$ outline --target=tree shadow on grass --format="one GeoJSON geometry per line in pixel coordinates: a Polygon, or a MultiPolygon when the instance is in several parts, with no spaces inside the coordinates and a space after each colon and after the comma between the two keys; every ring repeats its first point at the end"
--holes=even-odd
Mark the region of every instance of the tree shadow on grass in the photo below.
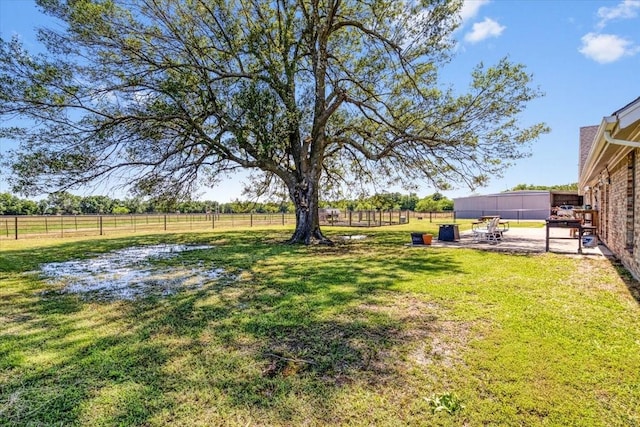
{"type": "MultiPolygon", "coordinates": [[[[9,326],[0,333],[2,371],[0,386],[0,420],[9,424],[143,425],[181,423],[220,424],[229,416],[275,425],[293,425],[310,419],[330,423],[344,416],[336,409],[346,390],[366,390],[373,394],[385,383],[403,385],[405,373],[399,355],[408,344],[426,338],[434,329],[440,314],[437,308],[416,297],[394,292],[394,285],[409,272],[426,271],[441,275],[461,268],[447,253],[373,256],[361,245],[343,245],[336,248],[313,248],[264,243],[272,235],[265,231],[263,240],[248,242],[246,232],[200,238],[196,243],[213,243],[217,249],[184,256],[182,263],[193,257],[202,262],[222,265],[237,272],[239,279],[212,282],[200,289],[185,290],[167,298],[151,297],[133,301],[98,301],[62,293],[25,292],[1,308],[9,326]]],[[[100,248],[86,244],[63,248],[59,261],[87,250],[108,250],[142,242],[124,239],[100,248]]]]}

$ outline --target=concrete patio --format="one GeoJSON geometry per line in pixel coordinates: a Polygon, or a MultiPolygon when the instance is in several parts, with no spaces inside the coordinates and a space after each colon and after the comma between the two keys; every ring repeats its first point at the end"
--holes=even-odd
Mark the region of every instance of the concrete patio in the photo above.
{"type": "MultiPolygon", "coordinates": [[[[503,233],[503,239],[496,244],[485,242],[474,242],[472,230],[460,231],[460,241],[440,241],[434,236],[431,247],[466,248],[505,252],[526,253],[544,253],[546,244],[545,240],[546,226],[531,228],[512,227],[503,233]]],[[[550,228],[549,252],[573,255],[578,255],[579,239],[570,237],[570,230],[565,228],[550,228]]],[[[612,255],[606,247],[600,244],[594,247],[582,247],[582,255],[589,256],[607,256],[612,255]]],[[[419,244],[414,246],[421,247],[419,244]]],[[[422,247],[430,247],[426,245],[422,247]]]]}

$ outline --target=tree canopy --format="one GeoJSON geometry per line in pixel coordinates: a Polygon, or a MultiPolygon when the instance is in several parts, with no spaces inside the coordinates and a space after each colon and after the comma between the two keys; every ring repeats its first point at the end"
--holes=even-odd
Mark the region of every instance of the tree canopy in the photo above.
{"type": "Polygon", "coordinates": [[[509,191],[532,190],[550,190],[548,191],[557,190],[565,190],[569,191],[578,190],[578,183],[560,184],[548,186],[543,185],[523,184],[519,184],[515,186],[509,191]]]}
{"type": "Polygon", "coordinates": [[[333,0],[37,0],[42,11],[61,20],[61,29],[39,29],[47,54],[31,55],[17,39],[0,41],[0,118],[19,117],[33,120],[37,126],[5,129],[1,135],[21,140],[21,147],[10,156],[13,189],[24,194],[64,190],[106,179],[130,186],[134,194],[173,198],[190,195],[198,186],[214,185],[221,174],[240,168],[254,170],[253,190],[259,194],[269,190],[288,194],[296,207],[297,224],[291,242],[325,241],[318,224],[318,193],[371,182],[389,184],[425,182],[440,190],[456,184],[475,188],[500,175],[512,161],[527,155],[527,144],[547,129],[542,123],[521,127],[516,119],[528,102],[541,95],[523,66],[504,59],[489,67],[481,64],[471,71],[471,83],[466,93],[446,87],[439,81],[438,68],[450,60],[454,45],[452,34],[459,22],[460,1],[333,0]]]}

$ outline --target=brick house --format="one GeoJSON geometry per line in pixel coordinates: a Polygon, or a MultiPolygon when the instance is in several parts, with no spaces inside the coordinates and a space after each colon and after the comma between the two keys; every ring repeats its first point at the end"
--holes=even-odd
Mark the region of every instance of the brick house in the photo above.
{"type": "Polygon", "coordinates": [[[599,218],[597,228],[598,237],[621,261],[636,278],[640,278],[640,97],[608,116],[604,116],[600,125],[583,127],[580,130],[579,165],[579,189],[584,198],[584,203],[598,210],[599,218]]]}

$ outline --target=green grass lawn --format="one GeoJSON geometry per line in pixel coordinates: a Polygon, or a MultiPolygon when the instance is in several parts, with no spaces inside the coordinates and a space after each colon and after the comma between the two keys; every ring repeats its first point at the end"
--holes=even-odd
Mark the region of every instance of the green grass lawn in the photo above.
{"type": "MultiPolygon", "coordinates": [[[[0,245],[0,426],[82,425],[297,426],[351,425],[358,426],[503,425],[512,426],[640,426],[640,306],[637,285],[620,268],[604,259],[568,257],[554,254],[516,255],[460,249],[406,247],[416,223],[375,229],[326,228],[328,235],[365,234],[367,239],[340,242],[333,247],[281,245],[292,230],[283,228],[184,234],[4,241],[0,245]],[[186,252],[154,264],[177,269],[205,266],[227,271],[220,279],[166,296],[153,295],[135,300],[113,300],[66,292],[37,273],[41,263],[86,258],[118,249],[164,242],[213,245],[213,249],[186,252]]],[[[437,224],[424,224],[421,231],[437,232],[437,224]]]]}

